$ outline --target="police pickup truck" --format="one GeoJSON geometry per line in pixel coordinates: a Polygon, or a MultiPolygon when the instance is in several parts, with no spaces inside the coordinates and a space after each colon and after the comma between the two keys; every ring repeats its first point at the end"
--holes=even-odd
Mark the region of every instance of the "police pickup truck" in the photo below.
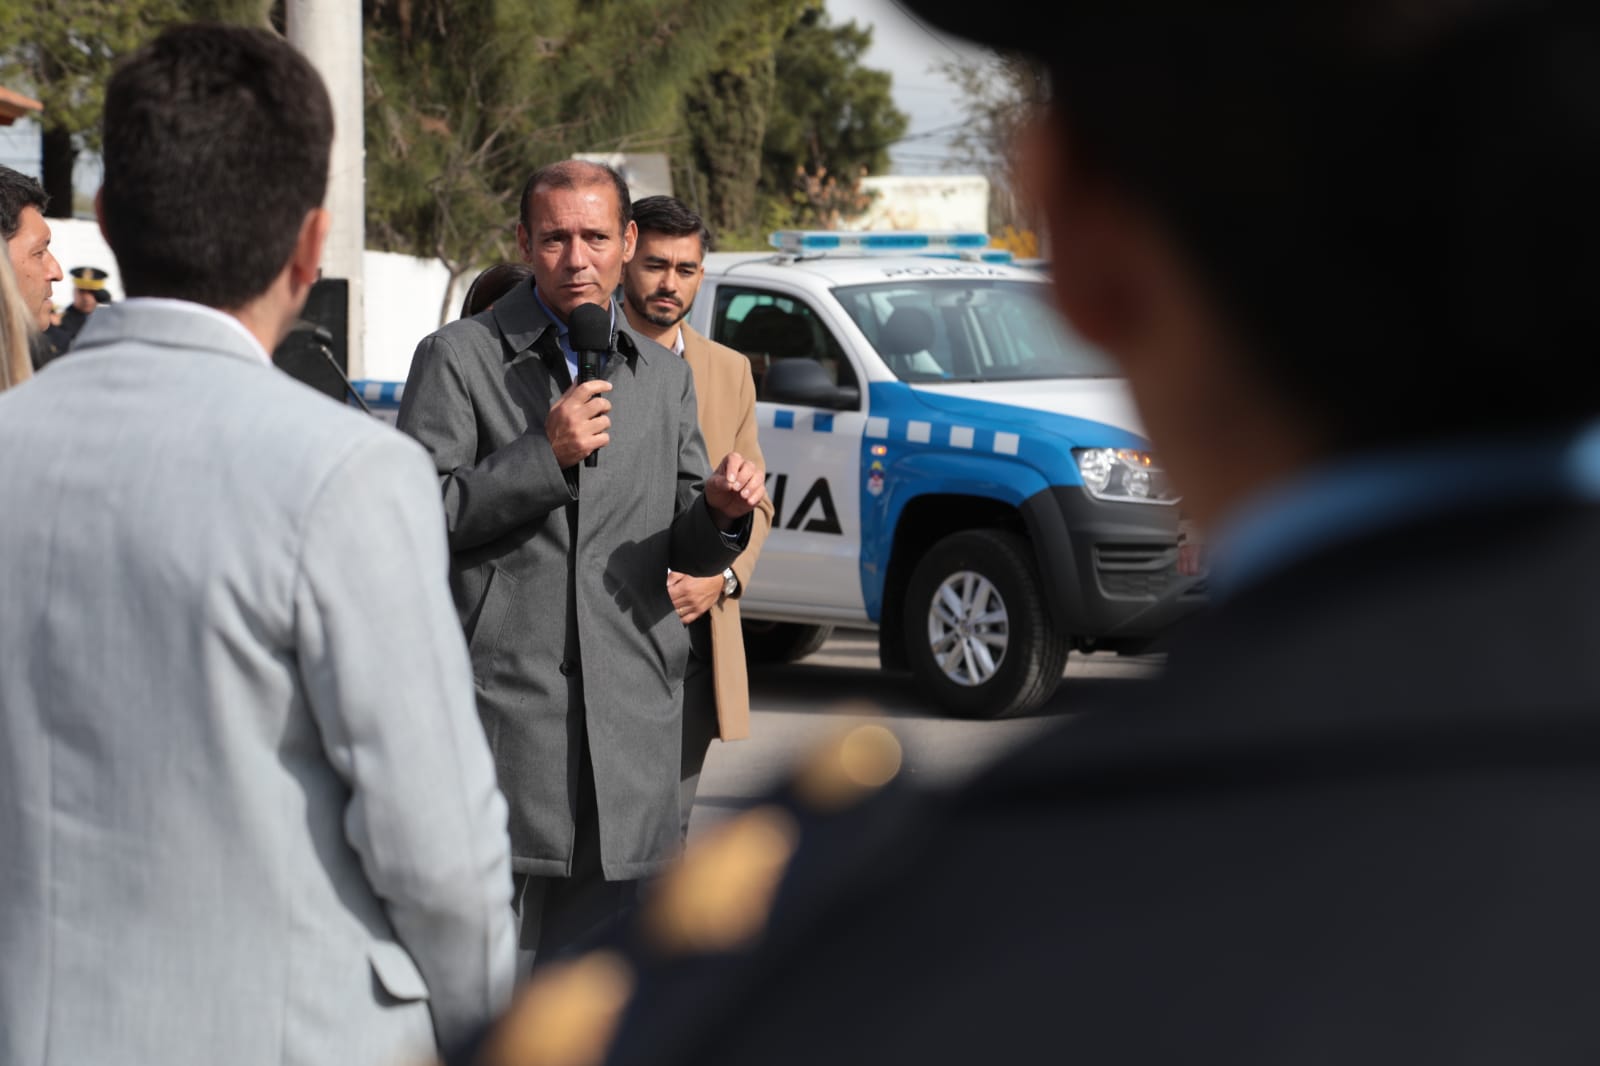
{"type": "Polygon", "coordinates": [[[1179,503],[1142,434],[1128,391],[1105,357],[1068,333],[1048,305],[1046,278],[987,251],[988,235],[785,231],[772,235],[777,254],[713,253],[689,321],[695,328],[750,358],[757,387],[759,433],[776,517],[755,576],[740,602],[751,660],[795,659],[818,648],[834,626],[876,629],[883,668],[911,671],[929,698],[956,715],[1002,717],[1032,711],[1055,691],[1070,651],[1143,651],[1174,621],[1203,602],[1203,576],[1179,574],[1179,503]]]}

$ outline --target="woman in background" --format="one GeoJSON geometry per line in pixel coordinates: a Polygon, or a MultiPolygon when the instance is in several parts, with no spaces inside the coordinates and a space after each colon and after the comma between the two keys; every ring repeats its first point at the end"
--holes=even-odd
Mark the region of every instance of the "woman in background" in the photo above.
{"type": "Polygon", "coordinates": [[[31,377],[32,369],[29,347],[29,314],[23,303],[8,257],[0,256],[0,391],[10,388],[31,377]]]}
{"type": "Polygon", "coordinates": [[[488,309],[499,298],[519,283],[532,276],[531,268],[521,263],[501,262],[484,269],[470,284],[465,297],[460,317],[467,318],[488,309]]]}

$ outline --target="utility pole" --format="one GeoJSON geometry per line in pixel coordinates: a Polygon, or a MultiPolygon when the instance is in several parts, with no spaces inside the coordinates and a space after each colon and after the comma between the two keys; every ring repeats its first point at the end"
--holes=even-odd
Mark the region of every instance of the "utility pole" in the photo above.
{"type": "Polygon", "coordinates": [[[361,6],[359,0],[287,0],[285,9],[287,38],[306,56],[323,77],[331,98],[335,124],[326,206],[333,218],[322,261],[324,279],[343,280],[347,285],[345,350],[348,357],[347,376],[354,379],[364,376],[363,344],[364,302],[363,254],[365,250],[363,76],[361,6]]]}

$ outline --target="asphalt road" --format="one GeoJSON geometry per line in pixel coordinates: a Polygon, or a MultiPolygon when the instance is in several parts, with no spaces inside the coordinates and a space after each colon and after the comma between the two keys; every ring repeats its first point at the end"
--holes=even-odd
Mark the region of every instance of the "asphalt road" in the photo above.
{"type": "Polygon", "coordinates": [[[797,664],[751,669],[752,734],[749,740],[711,745],[690,825],[691,839],[721,819],[748,807],[799,760],[838,731],[866,721],[877,721],[895,732],[905,753],[901,772],[932,782],[956,781],[1049,726],[1077,707],[1106,694],[1106,690],[1148,677],[1160,666],[1160,656],[1072,655],[1055,696],[1034,716],[1004,721],[972,721],[947,718],[929,709],[918,696],[909,675],[889,674],[879,670],[874,632],[838,631],[821,650],[797,664]]]}

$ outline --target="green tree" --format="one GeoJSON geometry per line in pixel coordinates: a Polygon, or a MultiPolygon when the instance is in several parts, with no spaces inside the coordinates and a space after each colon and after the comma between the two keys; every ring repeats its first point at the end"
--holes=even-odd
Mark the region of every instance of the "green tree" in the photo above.
{"type": "Polygon", "coordinates": [[[715,47],[726,26],[743,18],[740,0],[369,0],[365,13],[367,195],[370,243],[387,250],[437,257],[456,278],[497,259],[515,258],[513,235],[521,186],[533,168],[579,153],[670,148],[681,133],[679,118],[683,92],[719,59],[715,47]]]}
{"type": "Polygon", "coordinates": [[[680,159],[682,194],[708,219],[724,248],[764,248],[768,230],[790,225],[832,225],[842,209],[863,206],[858,177],[887,168],[887,147],[904,133],[909,119],[892,105],[890,74],[862,67],[860,61],[871,42],[871,31],[850,23],[834,27],[818,0],[757,0],[746,7],[743,21],[720,39],[716,50],[726,58],[689,90],[684,101],[684,125],[689,137],[688,157],[680,159]]]}
{"type": "Polygon", "coordinates": [[[851,22],[834,26],[822,5],[809,6],[786,32],[775,53],[776,96],[763,143],[761,188],[769,202],[768,219],[791,225],[829,227],[837,223],[839,215],[864,206],[857,191],[861,175],[886,171],[889,146],[905,134],[910,119],[893,105],[890,73],[863,67],[860,60],[873,41],[871,30],[851,22]]]}
{"type": "Polygon", "coordinates": [[[751,241],[761,219],[759,187],[762,174],[762,150],[776,89],[777,50],[786,32],[800,17],[812,0],[751,0],[738,21],[729,25],[715,47],[721,62],[690,86],[683,99],[683,126],[687,136],[686,149],[677,155],[679,193],[706,219],[725,247],[751,241]]]}
{"type": "Polygon", "coordinates": [[[679,194],[704,217],[723,245],[738,243],[742,235],[754,228],[758,214],[758,188],[761,166],[761,148],[775,84],[775,58],[770,52],[750,58],[738,66],[715,70],[686,94],[684,119],[690,142],[683,172],[689,187],[686,195],[679,194]]]}
{"type": "Polygon", "coordinates": [[[527,127],[514,103],[514,46],[526,42],[496,34],[496,6],[482,3],[455,4],[401,1],[368,3],[364,21],[364,54],[367,244],[386,250],[439,258],[454,279],[478,263],[508,257],[511,245],[507,219],[514,216],[513,169],[525,146],[527,127]]]}
{"type": "Polygon", "coordinates": [[[271,0],[57,0],[49,4],[0,0],[0,24],[6,25],[9,45],[0,46],[0,80],[35,95],[42,102],[41,179],[51,199],[50,214],[68,218],[73,212],[73,170],[80,151],[97,151],[104,87],[116,62],[171,24],[196,19],[265,24],[271,0]]]}

